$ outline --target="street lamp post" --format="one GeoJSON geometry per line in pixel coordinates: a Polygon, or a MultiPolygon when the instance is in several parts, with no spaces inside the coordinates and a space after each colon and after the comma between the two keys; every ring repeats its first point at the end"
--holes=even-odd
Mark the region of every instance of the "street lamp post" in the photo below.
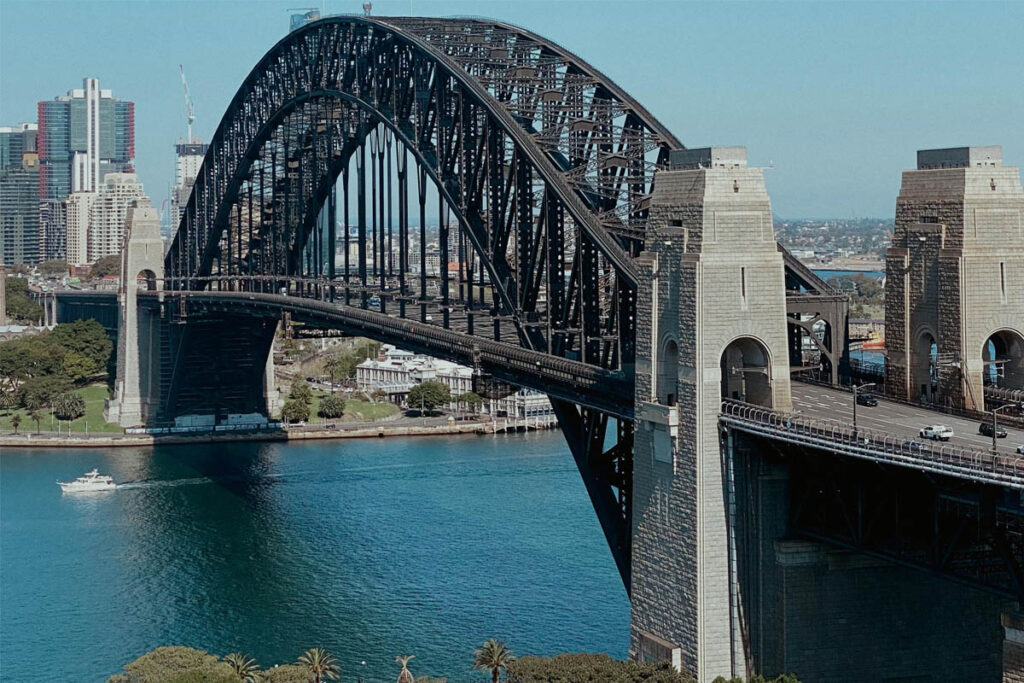
{"type": "Polygon", "coordinates": [[[854,439],[857,440],[857,404],[858,392],[869,387],[874,387],[878,385],[875,383],[867,383],[859,386],[855,385],[852,386],[853,396],[853,424],[852,424],[854,439]]]}
{"type": "Polygon", "coordinates": [[[998,430],[997,416],[1000,410],[1001,411],[1009,408],[1020,407],[1024,406],[1024,404],[1019,404],[1009,403],[1001,406],[997,407],[992,410],[992,452],[997,454],[998,450],[997,446],[998,430]]]}

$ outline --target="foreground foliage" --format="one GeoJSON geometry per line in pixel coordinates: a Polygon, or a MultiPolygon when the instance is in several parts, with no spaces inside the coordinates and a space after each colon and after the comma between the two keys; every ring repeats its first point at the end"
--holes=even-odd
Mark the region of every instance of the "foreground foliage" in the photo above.
{"type": "Polygon", "coordinates": [[[233,673],[231,667],[217,657],[202,650],[180,646],[158,647],[124,666],[124,673],[109,677],[106,683],[237,683],[238,679],[233,673]]]}
{"type": "Polygon", "coordinates": [[[578,683],[582,682],[603,683],[695,683],[694,679],[674,670],[668,662],[650,663],[641,664],[637,662],[616,660],[605,654],[563,654],[553,657],[525,656],[510,663],[507,668],[507,680],[511,683],[578,683]]]}
{"type": "Polygon", "coordinates": [[[502,670],[508,671],[508,667],[516,659],[513,653],[504,642],[496,639],[490,639],[474,652],[474,670],[482,669],[491,671],[493,683],[498,683],[502,670]]]}
{"type": "Polygon", "coordinates": [[[321,683],[326,679],[335,680],[340,678],[341,670],[334,656],[321,648],[316,647],[308,650],[298,658],[297,664],[305,668],[308,675],[312,677],[313,683],[321,683]]]}
{"type": "MultiPolygon", "coordinates": [[[[301,655],[296,663],[270,667],[262,671],[253,659],[241,653],[231,653],[221,660],[205,651],[186,647],[159,647],[126,665],[123,672],[107,679],[107,683],[318,683],[341,679],[341,670],[334,655],[320,648],[312,648],[301,655]]],[[[553,657],[525,656],[517,659],[503,641],[490,639],[474,652],[474,669],[488,671],[494,683],[501,681],[501,672],[505,671],[507,683],[696,683],[692,677],[675,671],[668,662],[648,663],[615,660],[605,654],[564,654],[553,657]]],[[[446,683],[447,679],[413,675],[408,666],[413,655],[395,657],[401,667],[398,683],[446,683]]],[[[795,675],[790,674],[769,679],[756,674],[745,683],[798,683],[795,675]]],[[[712,683],[744,683],[742,678],[725,678],[720,676],[712,683]]]]}

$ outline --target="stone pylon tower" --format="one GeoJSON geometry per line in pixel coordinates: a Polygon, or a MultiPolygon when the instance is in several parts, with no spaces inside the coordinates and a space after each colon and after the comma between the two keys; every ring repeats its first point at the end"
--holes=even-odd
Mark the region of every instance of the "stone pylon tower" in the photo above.
{"type": "Polygon", "coordinates": [[[738,581],[730,563],[729,515],[718,419],[723,395],[783,410],[791,410],[783,259],[776,245],[769,199],[761,170],[747,167],[745,147],[728,147],[672,151],[669,170],[658,171],[651,205],[648,243],[638,262],[641,273],[638,302],[632,569],[632,656],[641,659],[669,659],[707,682],[719,675],[747,675],[738,612],[738,581]]]}
{"type": "Polygon", "coordinates": [[[162,289],[164,280],[163,253],[159,215],[148,198],[143,197],[133,202],[128,211],[118,298],[121,311],[118,334],[117,369],[114,398],[108,402],[106,419],[126,427],[144,425],[148,417],[150,401],[158,396],[160,352],[160,318],[138,307],[138,290],[143,289],[153,291],[162,289]]]}
{"type": "Polygon", "coordinates": [[[1000,146],[924,150],[918,152],[917,170],[904,171],[896,212],[894,238],[886,259],[886,393],[901,398],[983,410],[985,386],[1024,389],[1024,200],[1018,168],[1003,166],[1000,146]]]}

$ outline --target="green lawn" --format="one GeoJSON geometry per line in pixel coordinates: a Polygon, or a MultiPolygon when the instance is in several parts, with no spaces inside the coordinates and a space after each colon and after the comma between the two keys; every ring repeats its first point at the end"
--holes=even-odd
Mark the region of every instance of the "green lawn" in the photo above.
{"type": "MultiPolygon", "coordinates": [[[[375,403],[350,399],[346,401],[345,415],[337,421],[343,422],[364,421],[374,421],[399,413],[399,408],[393,404],[386,402],[375,403]]],[[[311,406],[310,422],[322,422],[325,418],[320,418],[317,414],[322,396],[326,396],[327,392],[313,391],[313,400],[311,406]]]]}
{"type": "MultiPolygon", "coordinates": [[[[115,424],[108,423],[103,420],[104,399],[108,396],[106,383],[98,383],[75,389],[76,393],[82,396],[86,405],[86,412],[84,416],[70,423],[71,432],[85,432],[87,422],[89,433],[110,432],[119,434],[123,431],[121,427],[115,424]]],[[[19,427],[19,432],[27,431],[36,432],[36,423],[28,418],[27,411],[21,409],[0,415],[0,431],[13,431],[11,420],[14,414],[21,414],[21,423],[19,427]]],[[[49,408],[40,411],[42,418],[39,424],[40,430],[51,431],[51,420],[49,408]]],[[[69,423],[63,422],[59,424],[61,431],[67,431],[69,423]]],[[[54,418],[52,430],[56,430],[58,421],[54,418]]]]}

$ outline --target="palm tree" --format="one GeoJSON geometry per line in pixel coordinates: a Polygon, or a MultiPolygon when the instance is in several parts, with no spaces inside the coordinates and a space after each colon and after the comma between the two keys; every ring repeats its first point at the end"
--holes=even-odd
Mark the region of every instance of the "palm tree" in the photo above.
{"type": "Polygon", "coordinates": [[[314,683],[322,683],[325,679],[336,680],[340,677],[341,670],[337,663],[336,659],[333,655],[321,648],[310,648],[298,658],[298,664],[305,667],[314,679],[314,683]]]}
{"type": "Polygon", "coordinates": [[[250,658],[243,654],[235,652],[224,657],[224,662],[230,666],[235,676],[243,683],[254,683],[258,680],[257,675],[260,671],[260,668],[254,659],[250,658]]]}
{"type": "Polygon", "coordinates": [[[409,661],[414,658],[413,654],[408,656],[396,656],[396,661],[400,663],[402,667],[402,669],[399,675],[396,683],[414,683],[415,679],[407,667],[409,661]]]}
{"type": "Polygon", "coordinates": [[[502,641],[495,639],[488,639],[480,648],[475,651],[474,669],[490,669],[493,683],[499,683],[502,668],[507,671],[507,665],[515,659],[512,651],[502,641]]]}
{"type": "Polygon", "coordinates": [[[13,427],[15,434],[17,434],[19,426],[22,420],[21,415],[15,412],[11,419],[11,423],[13,427]]]}

